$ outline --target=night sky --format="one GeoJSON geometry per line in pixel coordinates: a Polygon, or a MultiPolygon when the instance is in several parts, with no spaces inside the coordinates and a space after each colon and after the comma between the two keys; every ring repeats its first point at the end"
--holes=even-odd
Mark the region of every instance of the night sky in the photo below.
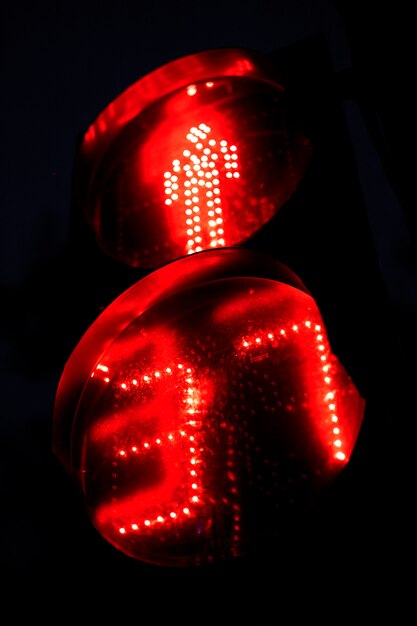
{"type": "MultiPolygon", "coordinates": [[[[414,48],[410,16],[400,2],[379,11],[353,10],[347,2],[299,1],[135,3],[121,0],[117,2],[15,2],[0,9],[2,94],[1,106],[2,186],[0,249],[2,407],[0,556],[3,575],[21,598],[36,591],[38,616],[50,614],[50,593],[60,598],[61,606],[81,611],[80,597],[85,599],[87,610],[105,617],[107,609],[125,611],[124,617],[146,617],[146,623],[166,623],[167,617],[183,617],[187,625],[209,615],[221,623],[265,625],[294,622],[282,619],[283,606],[299,616],[306,608],[302,601],[312,591],[311,614],[324,619],[335,615],[325,599],[326,589],[346,612],[354,596],[396,611],[408,597],[400,567],[401,558],[407,560],[407,455],[403,448],[413,412],[408,395],[413,378],[407,363],[414,356],[417,301],[415,240],[416,236],[414,174],[407,147],[415,145],[415,97],[411,93],[414,48]],[[337,225],[333,274],[322,276],[309,264],[294,234],[284,241],[272,231],[260,244],[284,259],[293,262],[320,302],[338,346],[357,382],[368,394],[370,408],[353,466],[327,503],[328,510],[306,530],[301,522],[285,541],[285,548],[255,560],[207,572],[174,574],[127,559],[101,540],[85,518],[75,486],[50,451],[54,397],[63,366],[82,333],[111,300],[140,277],[79,246],[77,257],[77,222],[73,214],[73,166],[79,143],[90,123],[121,92],[145,74],[180,56],[220,46],[251,48],[284,62],[290,85],[305,122],[335,153],[320,155],[316,181],[309,180],[293,203],[295,214],[304,202],[314,204],[317,219],[337,225]],[[351,316],[362,342],[344,332],[351,316]],[[156,589],[158,609],[153,620],[148,597],[156,589]],[[340,533],[322,531],[327,521],[340,524],[340,533]],[[377,596],[369,590],[369,580],[376,580],[377,596]],[[88,590],[95,580],[101,593],[88,590]],[[329,537],[344,544],[331,546],[329,537]]],[[[282,223],[290,229],[294,224],[284,216],[282,223]]]]}

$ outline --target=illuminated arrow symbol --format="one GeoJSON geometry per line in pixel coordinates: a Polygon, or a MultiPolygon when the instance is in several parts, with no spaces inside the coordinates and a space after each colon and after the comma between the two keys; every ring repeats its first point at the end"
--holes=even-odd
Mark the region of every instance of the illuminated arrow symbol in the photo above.
{"type": "Polygon", "coordinates": [[[196,127],[192,127],[186,137],[191,146],[183,151],[186,162],[176,159],[172,161],[172,170],[164,173],[165,201],[167,207],[178,202],[185,212],[185,219],[186,253],[191,254],[206,249],[225,246],[226,242],[224,228],[219,172],[219,159],[223,161],[227,179],[239,178],[237,149],[235,145],[228,146],[227,140],[217,141],[209,136],[212,129],[203,123],[196,127]]]}

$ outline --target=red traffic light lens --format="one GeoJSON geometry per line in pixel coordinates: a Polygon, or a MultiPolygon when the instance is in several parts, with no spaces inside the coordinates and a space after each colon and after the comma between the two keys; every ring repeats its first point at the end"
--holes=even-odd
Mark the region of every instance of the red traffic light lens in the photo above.
{"type": "Polygon", "coordinates": [[[244,50],[226,49],[197,53],[169,63],[139,80],[111,103],[90,127],[85,135],[78,158],[76,178],[77,197],[93,228],[97,240],[106,253],[125,264],[147,268],[155,268],[170,260],[202,250],[240,244],[261,228],[289,198],[303,176],[311,155],[311,146],[289,114],[283,86],[272,63],[260,54],[244,50]]]}
{"type": "Polygon", "coordinates": [[[225,249],[187,257],[163,267],[133,286],[104,311],[80,342],[66,366],[58,390],[55,409],[54,449],[66,465],[80,478],[88,511],[98,532],[121,551],[140,560],[163,565],[188,566],[255,552],[265,539],[275,540],[283,513],[294,503],[313,499],[345,467],[356,441],[364,413],[364,402],[330,346],[318,307],[295,275],[279,263],[244,249],[225,249]]]}

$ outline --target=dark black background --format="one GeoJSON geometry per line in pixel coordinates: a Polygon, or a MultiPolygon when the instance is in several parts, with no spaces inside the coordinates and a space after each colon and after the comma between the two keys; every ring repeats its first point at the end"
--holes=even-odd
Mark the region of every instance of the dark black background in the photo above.
{"type": "Polygon", "coordinates": [[[52,614],[58,599],[57,622],[73,609],[81,616],[84,610],[100,618],[115,610],[124,619],[158,623],[181,619],[186,623],[215,619],[222,624],[237,623],[259,624],[292,623],[301,614],[337,621],[351,609],[385,613],[390,607],[398,617],[409,601],[406,572],[412,557],[409,474],[414,456],[411,442],[413,373],[408,362],[414,357],[417,302],[415,255],[415,199],[412,149],[415,144],[415,98],[412,92],[414,51],[412,18],[404,3],[356,9],[346,2],[297,2],[132,3],[64,2],[16,3],[2,8],[2,94],[1,107],[2,149],[1,268],[1,426],[1,563],[4,582],[0,587],[16,611],[23,607],[39,615],[52,614]],[[142,275],[105,259],[86,236],[79,237],[72,207],[72,171],[78,144],[88,125],[115,96],[147,72],[182,55],[221,46],[252,48],[272,56],[283,74],[296,113],[315,147],[313,164],[301,186],[273,223],[247,245],[266,251],[296,270],[316,298],[326,320],[333,345],[368,401],[364,424],[352,461],[319,507],[283,524],[281,538],[268,553],[198,571],[171,571],[132,561],[105,543],[86,519],[77,489],[51,452],[53,399],[63,365],[83,332],[112,299],[142,275]]]}

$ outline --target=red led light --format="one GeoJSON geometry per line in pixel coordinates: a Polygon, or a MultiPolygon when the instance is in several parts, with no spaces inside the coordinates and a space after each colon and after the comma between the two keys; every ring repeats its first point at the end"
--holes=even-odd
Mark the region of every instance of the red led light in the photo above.
{"type": "Polygon", "coordinates": [[[363,418],[364,402],[341,363],[332,352],[321,315],[315,303],[297,277],[281,264],[247,250],[226,248],[189,256],[167,265],[138,282],[107,308],[83,337],[65,367],[55,401],[54,450],[69,469],[80,478],[88,512],[97,530],[111,543],[129,556],[156,564],[184,566],[220,560],[253,552],[266,537],[275,540],[282,514],[294,503],[312,499],[340,473],[352,453],[363,418]]]}
{"type": "Polygon", "coordinates": [[[311,146],[287,111],[285,91],[273,65],[266,57],[249,51],[227,49],[202,52],[169,63],[139,80],[111,103],[90,127],[85,135],[76,164],[76,196],[94,230],[98,244],[111,256],[129,265],[153,268],[179,257],[210,248],[237,245],[247,240],[264,225],[289,198],[302,178],[311,156],[311,146]]]}

